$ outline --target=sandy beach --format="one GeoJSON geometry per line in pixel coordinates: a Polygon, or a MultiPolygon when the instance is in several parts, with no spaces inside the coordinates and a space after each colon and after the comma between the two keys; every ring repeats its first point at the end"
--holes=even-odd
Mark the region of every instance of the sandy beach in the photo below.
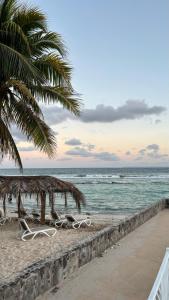
{"type": "MultiPolygon", "coordinates": [[[[0,276],[0,280],[4,282],[8,281],[16,276],[20,272],[25,268],[37,261],[41,260],[53,255],[56,257],[59,256],[60,252],[64,251],[78,241],[93,235],[96,231],[100,230],[109,224],[116,224],[121,220],[122,216],[117,217],[112,220],[112,215],[107,217],[103,216],[98,216],[92,217],[93,224],[91,227],[83,228],[77,230],[71,229],[58,229],[56,234],[53,238],[41,237],[37,237],[36,239],[25,242],[21,241],[17,236],[19,230],[19,226],[16,220],[6,224],[4,226],[0,226],[0,249],[1,253],[0,260],[1,269],[0,276]]],[[[39,225],[35,224],[30,224],[29,223],[30,227],[35,227],[39,225]]]]}

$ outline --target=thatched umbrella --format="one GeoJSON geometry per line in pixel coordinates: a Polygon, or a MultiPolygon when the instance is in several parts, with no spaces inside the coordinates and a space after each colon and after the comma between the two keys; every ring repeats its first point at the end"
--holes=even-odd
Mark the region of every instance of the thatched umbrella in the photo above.
{"type": "Polygon", "coordinates": [[[22,211],[23,213],[22,195],[35,195],[36,199],[40,199],[41,203],[41,223],[44,224],[45,222],[45,217],[46,199],[48,195],[48,197],[51,207],[52,212],[54,209],[54,194],[60,193],[64,195],[65,201],[65,206],[67,206],[67,194],[70,194],[75,201],[77,207],[80,211],[81,204],[85,204],[84,196],[73,184],[69,182],[63,181],[54,177],[48,176],[0,176],[0,198],[3,202],[4,213],[6,210],[6,201],[9,197],[13,196],[16,198],[18,207],[18,214],[20,218],[22,211]]]}

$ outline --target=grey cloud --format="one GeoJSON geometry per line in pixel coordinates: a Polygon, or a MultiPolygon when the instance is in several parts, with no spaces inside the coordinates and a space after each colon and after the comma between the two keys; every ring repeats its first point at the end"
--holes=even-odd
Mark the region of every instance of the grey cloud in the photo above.
{"type": "Polygon", "coordinates": [[[66,141],[65,142],[66,145],[75,146],[80,146],[80,145],[84,147],[86,150],[90,151],[94,149],[95,147],[95,145],[88,143],[89,144],[82,143],[80,139],[74,138],[71,139],[66,141]]]}
{"type": "Polygon", "coordinates": [[[95,158],[106,161],[118,161],[119,159],[119,158],[116,154],[107,152],[102,152],[98,153],[95,153],[94,156],[95,158]]]}
{"type": "Polygon", "coordinates": [[[18,130],[16,126],[12,126],[11,129],[11,133],[14,138],[16,141],[17,142],[22,141],[26,141],[26,137],[23,133],[18,130]]]}
{"type": "Polygon", "coordinates": [[[159,145],[157,144],[151,144],[147,146],[146,149],[154,151],[158,151],[159,149],[159,145]]]}
{"type": "Polygon", "coordinates": [[[139,156],[135,159],[138,160],[143,159],[143,157],[147,157],[155,159],[162,159],[168,157],[168,156],[169,155],[160,153],[160,148],[158,144],[150,144],[146,146],[146,148],[139,150],[138,155],[139,156]]]}
{"type": "Polygon", "coordinates": [[[66,151],[66,155],[78,156],[85,157],[89,157],[91,156],[91,152],[85,149],[86,148],[78,147],[74,147],[76,148],[66,151]]]}
{"type": "Polygon", "coordinates": [[[129,120],[138,119],[147,115],[158,115],[165,111],[167,109],[161,106],[153,106],[151,107],[146,104],[145,101],[141,100],[127,100],[125,104],[117,108],[115,108],[111,106],[97,105],[95,109],[85,109],[81,116],[81,120],[84,122],[112,122],[122,120],[129,120]]]}
{"type": "Polygon", "coordinates": [[[139,150],[139,155],[143,155],[142,156],[145,154],[146,150],[146,149],[143,149],[139,150]]]}
{"type": "Polygon", "coordinates": [[[19,146],[18,149],[18,150],[22,152],[29,151],[33,151],[36,149],[32,146],[23,147],[19,146]]]}
{"type": "Polygon", "coordinates": [[[156,121],[155,119],[155,124],[158,124],[162,122],[160,121],[162,120],[158,119],[156,121]]]}
{"type": "Polygon", "coordinates": [[[77,146],[82,144],[80,140],[75,138],[73,138],[71,139],[66,141],[65,143],[66,145],[77,146]]]}
{"type": "Polygon", "coordinates": [[[42,110],[47,121],[51,125],[57,124],[67,120],[78,120],[87,123],[91,122],[95,122],[108,123],[123,120],[132,120],[141,118],[148,115],[159,115],[167,109],[162,106],[149,106],[145,101],[141,100],[127,100],[125,104],[115,108],[112,106],[106,106],[102,104],[97,105],[94,109],[84,109],[79,118],[75,117],[69,112],[57,106],[43,107],[42,110]]]}
{"type": "Polygon", "coordinates": [[[105,161],[118,161],[119,159],[119,158],[116,154],[107,152],[95,152],[89,151],[84,148],[80,147],[75,147],[74,149],[68,150],[65,154],[67,155],[83,157],[89,157],[105,161]]]}
{"type": "Polygon", "coordinates": [[[131,152],[129,151],[128,150],[125,154],[129,156],[130,154],[131,156],[131,152]]]}
{"type": "Polygon", "coordinates": [[[162,154],[154,152],[150,152],[146,154],[148,155],[147,156],[151,157],[152,158],[158,159],[168,157],[168,155],[166,154],[162,154]]]}
{"type": "Polygon", "coordinates": [[[86,148],[87,147],[88,150],[90,151],[94,149],[95,147],[95,145],[91,144],[85,144],[87,145],[83,144],[86,148]]]}
{"type": "Polygon", "coordinates": [[[44,115],[46,122],[50,125],[54,125],[62,122],[68,119],[75,119],[75,117],[68,111],[60,107],[56,106],[42,106],[42,111],[44,115]]]}

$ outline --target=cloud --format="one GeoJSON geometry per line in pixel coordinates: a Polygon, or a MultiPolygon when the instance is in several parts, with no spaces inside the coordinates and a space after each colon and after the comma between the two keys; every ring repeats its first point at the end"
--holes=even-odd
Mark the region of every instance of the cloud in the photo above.
{"type": "Polygon", "coordinates": [[[79,118],[75,117],[69,112],[57,106],[43,107],[42,110],[48,123],[52,125],[68,120],[79,120],[85,123],[96,122],[104,123],[108,123],[123,120],[130,120],[139,119],[146,116],[153,115],[159,115],[165,111],[166,111],[166,108],[162,106],[150,106],[143,100],[128,100],[122,105],[116,108],[112,106],[106,106],[102,104],[97,105],[94,109],[84,109],[79,118]]]}
{"type": "Polygon", "coordinates": [[[138,155],[144,156],[146,152],[146,149],[142,149],[141,150],[140,149],[138,153],[140,154],[138,155]]]}
{"type": "Polygon", "coordinates": [[[65,155],[66,154],[67,155],[76,156],[87,157],[91,157],[91,152],[85,149],[86,148],[78,147],[74,147],[76,148],[66,151],[65,155]]]}
{"type": "Polygon", "coordinates": [[[42,106],[42,111],[44,115],[45,119],[45,120],[49,125],[53,125],[58,124],[68,119],[75,119],[75,116],[74,116],[68,111],[60,107],[53,105],[51,106],[42,106]]]}
{"type": "Polygon", "coordinates": [[[151,144],[147,146],[146,149],[157,152],[157,150],[158,152],[160,148],[158,144],[151,144]]]}
{"type": "Polygon", "coordinates": [[[162,122],[160,121],[162,120],[158,119],[156,121],[155,119],[155,124],[158,124],[162,122]]]}
{"type": "Polygon", "coordinates": [[[33,146],[25,146],[27,147],[22,146],[24,147],[20,146],[18,147],[17,147],[19,151],[23,152],[30,151],[35,151],[35,147],[33,146]]]}
{"type": "Polygon", "coordinates": [[[163,154],[156,152],[149,152],[151,153],[147,153],[147,156],[151,157],[149,158],[159,159],[168,157],[168,155],[167,154],[163,154]]]}
{"type": "Polygon", "coordinates": [[[12,125],[11,132],[11,133],[13,137],[16,142],[25,141],[26,141],[26,137],[23,133],[19,131],[15,125],[13,127],[12,125]]]}
{"type": "Polygon", "coordinates": [[[111,106],[97,105],[95,109],[87,109],[82,113],[81,120],[84,122],[113,122],[121,120],[129,120],[138,119],[147,115],[156,115],[160,114],[166,110],[164,107],[160,106],[154,106],[150,107],[142,100],[127,100],[125,104],[117,108],[115,108],[111,106]]]}
{"type": "Polygon", "coordinates": [[[160,153],[160,148],[158,144],[150,144],[145,147],[145,148],[138,151],[138,157],[136,157],[136,160],[140,160],[144,158],[145,157],[147,157],[155,159],[162,159],[168,157],[168,154],[164,154],[160,153]]]}
{"type": "Polygon", "coordinates": [[[65,155],[66,154],[67,155],[83,157],[88,157],[105,161],[118,161],[119,159],[119,158],[116,154],[107,152],[94,152],[84,149],[86,148],[80,147],[74,147],[76,148],[66,151],[65,155]]]}
{"type": "Polygon", "coordinates": [[[129,151],[128,150],[125,154],[129,156],[130,154],[131,156],[131,152],[129,151]]]}
{"type": "Polygon", "coordinates": [[[71,139],[66,141],[65,143],[66,145],[75,146],[81,145],[82,143],[79,139],[73,138],[71,139]]]}
{"type": "Polygon", "coordinates": [[[89,151],[93,150],[95,147],[95,145],[93,144],[88,143],[86,144],[81,142],[81,140],[76,138],[72,138],[72,139],[66,141],[65,143],[66,145],[75,146],[80,146],[80,145],[89,151]]]}
{"type": "Polygon", "coordinates": [[[119,159],[119,158],[116,154],[107,152],[101,152],[99,153],[94,153],[94,158],[106,161],[118,161],[119,159]]]}
{"type": "Polygon", "coordinates": [[[84,146],[90,151],[94,149],[95,149],[95,145],[91,144],[83,144],[83,146],[84,146]]]}

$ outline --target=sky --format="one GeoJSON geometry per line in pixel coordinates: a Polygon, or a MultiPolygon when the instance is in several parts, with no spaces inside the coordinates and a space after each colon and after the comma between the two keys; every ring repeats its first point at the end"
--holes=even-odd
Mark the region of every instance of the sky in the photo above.
{"type": "MultiPolygon", "coordinates": [[[[91,0],[80,1],[76,0],[64,0],[60,1],[54,0],[32,0],[26,2],[39,8],[47,14],[49,30],[56,31],[62,35],[68,50],[68,59],[73,68],[73,76],[72,83],[77,92],[81,94],[83,102],[83,108],[80,118],[76,118],[60,107],[43,107],[44,114],[46,121],[56,133],[57,147],[55,158],[50,161],[46,156],[35,149],[31,143],[27,143],[24,137],[14,130],[14,134],[23,162],[24,167],[88,167],[169,166],[169,42],[169,2],[165,0],[161,1],[157,0],[91,0]]],[[[1,167],[14,167],[13,162],[6,159],[1,163],[1,167]]]]}

